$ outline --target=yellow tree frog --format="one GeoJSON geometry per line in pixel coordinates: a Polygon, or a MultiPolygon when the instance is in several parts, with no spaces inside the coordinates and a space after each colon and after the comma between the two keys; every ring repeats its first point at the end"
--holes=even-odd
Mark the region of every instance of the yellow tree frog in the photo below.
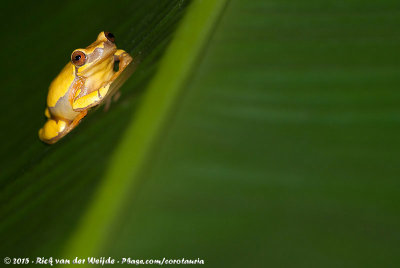
{"type": "Polygon", "coordinates": [[[132,61],[132,57],[125,51],[117,48],[115,44],[115,38],[113,34],[109,32],[101,32],[98,36],[95,42],[84,49],[78,49],[74,50],[71,56],[71,60],[62,70],[58,76],[54,79],[50,85],[47,98],[47,107],[45,110],[45,115],[48,119],[44,126],[39,131],[39,137],[44,143],[52,144],[58,141],[78,125],[81,119],[86,116],[89,109],[104,102],[108,93],[112,83],[128,65],[132,61]],[[119,61],[118,71],[114,72],[114,63],[119,61]]]}

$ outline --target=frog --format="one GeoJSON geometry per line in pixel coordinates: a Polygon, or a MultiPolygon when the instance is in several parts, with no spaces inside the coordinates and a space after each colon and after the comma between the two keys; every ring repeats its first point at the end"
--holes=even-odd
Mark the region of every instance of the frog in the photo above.
{"type": "Polygon", "coordinates": [[[39,137],[42,142],[49,144],[54,144],[75,128],[88,113],[90,109],[103,103],[110,100],[110,94],[116,94],[109,88],[112,84],[121,74],[124,70],[133,60],[130,54],[121,49],[117,49],[115,42],[115,37],[111,32],[103,31],[98,34],[96,41],[85,48],[79,48],[74,50],[71,55],[71,60],[65,66],[54,80],[50,84],[47,97],[47,105],[44,113],[47,120],[43,127],[39,131],[39,137]],[[114,64],[118,64],[118,69],[114,70],[114,64]]]}

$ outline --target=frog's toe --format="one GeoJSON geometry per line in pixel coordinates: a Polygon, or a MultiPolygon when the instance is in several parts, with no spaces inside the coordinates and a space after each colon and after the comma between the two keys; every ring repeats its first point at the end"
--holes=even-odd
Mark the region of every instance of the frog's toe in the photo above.
{"type": "Polygon", "coordinates": [[[67,122],[66,122],[62,120],[57,120],[49,119],[45,124],[39,131],[39,137],[43,142],[51,144],[56,142],[57,141],[66,134],[67,128],[67,122]]]}

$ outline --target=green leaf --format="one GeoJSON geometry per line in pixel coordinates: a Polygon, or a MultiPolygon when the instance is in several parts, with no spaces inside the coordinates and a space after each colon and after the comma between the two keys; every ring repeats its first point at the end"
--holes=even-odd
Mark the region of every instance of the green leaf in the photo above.
{"type": "Polygon", "coordinates": [[[102,1],[10,4],[1,24],[11,27],[3,48],[12,58],[3,74],[1,167],[0,250],[6,257],[101,257],[144,259],[203,259],[208,266],[217,267],[395,267],[400,260],[398,249],[400,217],[398,211],[399,195],[399,90],[400,74],[398,50],[400,43],[400,7],[398,2],[389,0],[291,1],[284,0],[254,1],[195,1],[190,3],[178,1],[120,1],[111,7],[102,1]],[[118,46],[140,57],[142,61],[137,70],[122,88],[122,96],[107,113],[97,110],[91,113],[78,128],[53,147],[44,145],[37,140],[37,130],[44,121],[43,112],[47,85],[61,68],[72,49],[86,45],[103,29],[115,32],[118,46]]]}
{"type": "Polygon", "coordinates": [[[0,233],[3,241],[8,241],[1,244],[0,249],[6,256],[53,256],[62,254],[69,237],[74,233],[87,211],[107,169],[108,164],[121,136],[130,123],[151,79],[157,70],[160,60],[175,31],[176,27],[187,9],[189,1],[115,1],[111,7],[109,1],[99,1],[20,3],[12,1],[7,7],[2,25],[11,25],[3,36],[4,49],[10,59],[3,74],[2,118],[5,127],[1,133],[2,144],[1,149],[0,186],[1,184],[0,233]],[[49,146],[42,143],[37,137],[38,130],[45,122],[44,111],[48,87],[51,81],[68,61],[71,53],[74,49],[86,46],[92,42],[103,29],[115,33],[117,46],[127,51],[141,62],[137,70],[121,89],[122,93],[121,99],[106,113],[99,109],[91,113],[77,128],[55,145],[49,146]]]}
{"type": "Polygon", "coordinates": [[[165,125],[180,93],[184,82],[197,58],[199,53],[224,5],[224,1],[216,1],[202,2],[198,1],[193,4],[165,55],[160,65],[160,69],[150,84],[139,108],[135,113],[136,117],[125,133],[119,146],[110,162],[110,166],[100,187],[80,226],[68,247],[67,256],[86,255],[90,256],[96,254],[106,242],[107,238],[112,240],[109,234],[113,229],[111,224],[126,213],[122,209],[127,197],[135,187],[135,182],[142,176],[141,172],[147,161],[152,161],[150,155],[155,148],[156,141],[164,130],[165,125]],[[101,221],[97,222],[104,214],[108,216],[101,221]]]}

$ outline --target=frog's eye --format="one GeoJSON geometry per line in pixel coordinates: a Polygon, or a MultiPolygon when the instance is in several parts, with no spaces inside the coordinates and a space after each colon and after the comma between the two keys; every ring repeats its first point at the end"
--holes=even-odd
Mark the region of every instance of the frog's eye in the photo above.
{"type": "Polygon", "coordinates": [[[85,64],[86,62],[86,56],[84,52],[80,51],[76,51],[72,53],[71,58],[72,63],[76,66],[81,66],[85,64]]]}
{"type": "Polygon", "coordinates": [[[115,36],[110,32],[104,32],[105,35],[107,39],[113,43],[115,42],[115,36]]]}

